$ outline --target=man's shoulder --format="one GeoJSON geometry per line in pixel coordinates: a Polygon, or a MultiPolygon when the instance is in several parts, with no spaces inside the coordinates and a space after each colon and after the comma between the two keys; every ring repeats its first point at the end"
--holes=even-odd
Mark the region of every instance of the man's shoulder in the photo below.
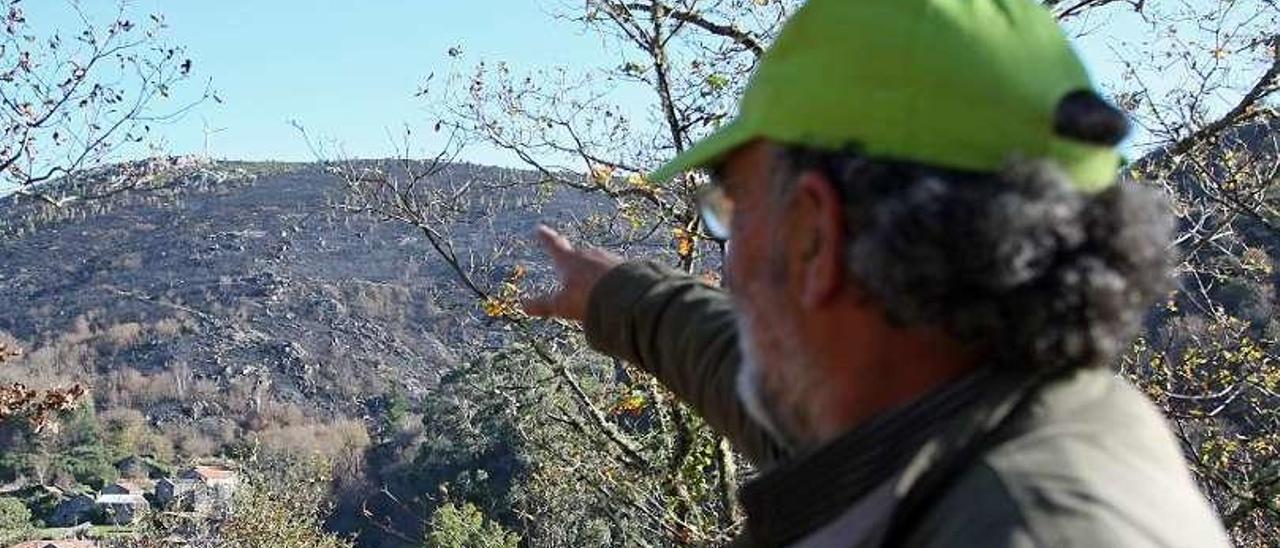
{"type": "MultiPolygon", "coordinates": [[[[984,456],[979,466],[968,472],[946,497],[958,503],[985,501],[975,512],[1005,513],[1038,546],[1227,546],[1226,537],[1213,510],[1194,485],[1176,441],[1162,415],[1136,389],[1107,371],[1083,371],[1042,391],[1011,437],[984,456]]],[[[967,518],[972,521],[999,519],[980,515],[967,518]]]]}

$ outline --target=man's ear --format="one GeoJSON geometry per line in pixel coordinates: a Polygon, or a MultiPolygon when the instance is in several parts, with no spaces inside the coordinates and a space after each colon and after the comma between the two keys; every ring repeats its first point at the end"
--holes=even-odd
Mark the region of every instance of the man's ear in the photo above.
{"type": "Polygon", "coordinates": [[[816,307],[834,298],[840,289],[844,273],[844,258],[843,209],[840,197],[830,180],[822,173],[810,170],[797,179],[796,211],[798,228],[796,242],[800,263],[802,288],[800,298],[806,308],[816,307]]]}

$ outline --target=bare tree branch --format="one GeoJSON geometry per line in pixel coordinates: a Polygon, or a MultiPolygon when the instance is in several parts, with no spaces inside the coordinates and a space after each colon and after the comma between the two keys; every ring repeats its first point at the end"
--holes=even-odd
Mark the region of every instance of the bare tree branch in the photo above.
{"type": "Polygon", "coordinates": [[[656,8],[660,9],[672,19],[694,25],[714,35],[725,37],[747,49],[758,57],[764,55],[764,47],[758,39],[749,33],[731,25],[713,22],[696,13],[672,8],[660,2],[653,2],[649,4],[637,3],[628,3],[624,6],[631,11],[651,11],[656,8]]]}
{"type": "Polygon", "coordinates": [[[1272,64],[1258,79],[1249,91],[1243,95],[1236,105],[1216,120],[1203,126],[1169,146],[1151,152],[1135,163],[1142,164],[1155,157],[1176,157],[1184,154],[1199,144],[1210,141],[1225,131],[1257,117],[1269,114],[1275,116],[1274,110],[1263,105],[1263,101],[1273,93],[1280,89],[1280,35],[1275,35],[1271,39],[1274,56],[1272,64]]]}

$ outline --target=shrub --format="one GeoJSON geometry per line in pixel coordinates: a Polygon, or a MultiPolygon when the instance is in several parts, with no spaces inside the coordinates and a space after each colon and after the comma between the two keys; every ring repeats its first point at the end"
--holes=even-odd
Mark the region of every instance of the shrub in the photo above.
{"type": "Polygon", "coordinates": [[[115,408],[100,414],[98,418],[103,431],[104,442],[114,460],[135,455],[149,455],[168,461],[173,455],[173,442],[158,433],[149,423],[140,411],[127,408],[115,408]]]}
{"type": "Polygon", "coordinates": [[[357,282],[344,287],[347,302],[351,310],[355,313],[366,318],[385,320],[395,322],[402,321],[408,308],[409,298],[409,292],[407,288],[396,285],[367,282],[357,282]]]}
{"type": "Polygon", "coordinates": [[[197,457],[213,455],[218,451],[221,445],[208,436],[200,433],[188,430],[185,430],[176,434],[176,445],[180,454],[187,457],[197,457]]]}
{"type": "Polygon", "coordinates": [[[147,375],[129,366],[110,372],[100,389],[107,401],[120,406],[133,407],[143,407],[173,399],[179,399],[182,393],[182,381],[174,371],[147,375]]]}
{"type": "Polygon", "coordinates": [[[183,321],[177,318],[166,318],[158,321],[153,324],[152,328],[157,337],[164,339],[172,338],[183,332],[185,326],[183,321]]]}
{"type": "Polygon", "coordinates": [[[105,339],[114,350],[119,351],[133,346],[140,341],[143,331],[143,326],[135,322],[129,322],[111,326],[104,334],[105,339]]]}
{"type": "Polygon", "coordinates": [[[27,373],[26,377],[34,384],[38,382],[56,382],[61,379],[83,378],[92,372],[98,355],[96,351],[87,344],[76,342],[57,342],[37,348],[27,353],[25,359],[17,360],[16,365],[22,368],[27,373]]]}
{"type": "Polygon", "coordinates": [[[257,439],[266,452],[299,455],[316,455],[329,459],[341,459],[350,455],[359,455],[368,447],[371,441],[366,428],[359,420],[341,419],[328,423],[317,423],[276,427],[269,427],[258,434],[257,439]]]}

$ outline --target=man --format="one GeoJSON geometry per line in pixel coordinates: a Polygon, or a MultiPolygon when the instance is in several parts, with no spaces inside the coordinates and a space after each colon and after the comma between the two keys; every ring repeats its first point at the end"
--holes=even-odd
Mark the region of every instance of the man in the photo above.
{"type": "Polygon", "coordinates": [[[725,261],[727,294],[653,263],[626,261],[599,249],[578,249],[547,227],[538,230],[560,277],[560,290],[525,303],[530,314],[581,320],[593,346],[646,368],[697,410],[763,472],[741,490],[748,521],[740,544],[766,546],[1226,546],[1225,533],[1187,473],[1178,446],[1161,416],[1136,390],[1105,368],[1123,350],[1168,279],[1169,220],[1155,196],[1115,181],[1120,160],[1114,148],[1128,129],[1123,115],[1100,99],[1050,14],[1032,0],[812,0],[795,14],[757,67],[734,120],[654,174],[658,181],[694,168],[711,168],[714,182],[702,197],[705,230],[730,242],[725,261]]]}

